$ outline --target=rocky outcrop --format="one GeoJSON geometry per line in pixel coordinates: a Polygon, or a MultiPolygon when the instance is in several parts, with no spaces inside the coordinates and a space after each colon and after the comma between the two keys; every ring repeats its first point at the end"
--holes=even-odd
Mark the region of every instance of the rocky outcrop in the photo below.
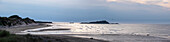
{"type": "Polygon", "coordinates": [[[35,21],[34,20],[27,17],[28,18],[23,18],[23,19],[17,15],[13,15],[9,17],[0,17],[0,26],[3,27],[8,27],[20,25],[27,25],[35,23],[35,21]]]}

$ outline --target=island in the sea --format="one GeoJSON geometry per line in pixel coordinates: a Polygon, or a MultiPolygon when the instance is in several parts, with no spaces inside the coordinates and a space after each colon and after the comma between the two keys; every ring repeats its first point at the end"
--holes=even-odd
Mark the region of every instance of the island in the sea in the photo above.
{"type": "Polygon", "coordinates": [[[89,22],[81,22],[81,24],[120,24],[118,23],[109,23],[109,22],[105,20],[102,20],[100,21],[89,22]]]}

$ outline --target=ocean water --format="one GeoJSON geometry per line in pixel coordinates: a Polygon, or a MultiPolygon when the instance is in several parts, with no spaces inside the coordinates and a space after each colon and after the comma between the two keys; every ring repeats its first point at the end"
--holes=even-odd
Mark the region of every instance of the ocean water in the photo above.
{"type": "Polygon", "coordinates": [[[155,36],[167,38],[170,38],[170,24],[82,24],[76,23],[72,24],[68,23],[52,23],[54,24],[49,24],[54,26],[50,27],[40,28],[35,29],[31,29],[23,31],[21,32],[25,33],[38,34],[124,34],[139,35],[144,35],[155,36]],[[52,29],[62,29],[60,28],[65,29],[71,29],[69,30],[53,30],[39,31],[39,30],[52,29]],[[38,31],[40,32],[29,32],[31,31],[38,31]]]}

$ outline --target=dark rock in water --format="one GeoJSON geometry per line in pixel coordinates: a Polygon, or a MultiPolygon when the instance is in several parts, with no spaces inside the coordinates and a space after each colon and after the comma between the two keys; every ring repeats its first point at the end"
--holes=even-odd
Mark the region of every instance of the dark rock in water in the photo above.
{"type": "Polygon", "coordinates": [[[150,36],[148,33],[147,36],[150,36]]]}
{"type": "Polygon", "coordinates": [[[111,24],[105,20],[101,20],[103,21],[99,21],[91,22],[83,22],[80,24],[111,24]]]}
{"type": "Polygon", "coordinates": [[[89,39],[93,39],[95,38],[91,38],[89,39]]]}
{"type": "Polygon", "coordinates": [[[25,18],[23,19],[17,15],[13,15],[9,17],[0,17],[0,27],[8,27],[20,25],[28,25],[36,22],[32,19],[28,18],[25,18]]]}

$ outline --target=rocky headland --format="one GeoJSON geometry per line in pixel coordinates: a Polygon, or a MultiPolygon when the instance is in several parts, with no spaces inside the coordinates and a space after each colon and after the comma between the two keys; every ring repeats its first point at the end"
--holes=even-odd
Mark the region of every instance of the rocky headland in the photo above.
{"type": "Polygon", "coordinates": [[[27,17],[28,18],[22,18],[17,15],[13,15],[9,17],[0,17],[0,26],[1,28],[5,28],[15,26],[25,25],[36,24],[36,22],[34,20],[27,17]]]}

